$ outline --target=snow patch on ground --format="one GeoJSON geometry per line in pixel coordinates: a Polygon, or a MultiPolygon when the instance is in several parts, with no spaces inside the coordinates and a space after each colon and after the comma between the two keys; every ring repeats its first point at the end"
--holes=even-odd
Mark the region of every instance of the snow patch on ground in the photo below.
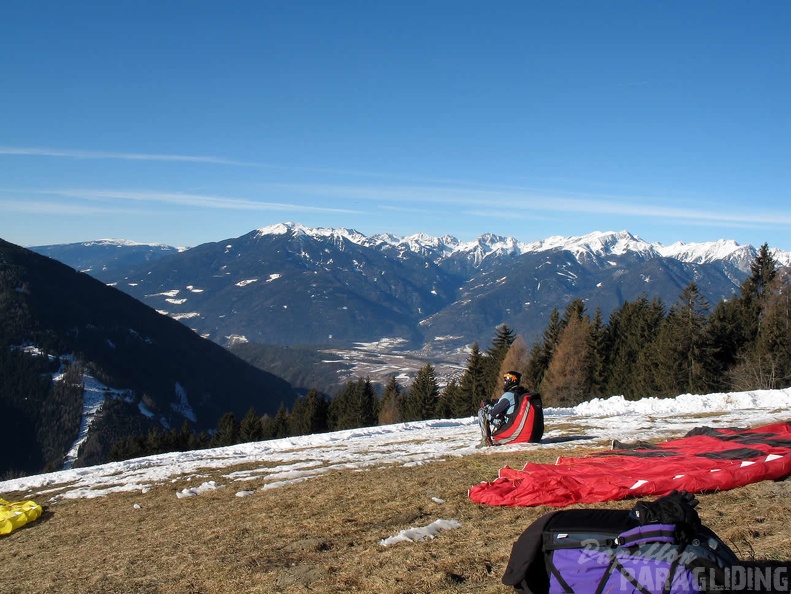
{"type": "Polygon", "coordinates": [[[423,541],[427,539],[433,539],[440,531],[461,528],[461,523],[455,520],[445,520],[439,519],[424,527],[412,528],[403,530],[396,535],[388,538],[383,539],[379,542],[381,546],[389,546],[401,542],[408,542],[423,541]]]}
{"type": "Polygon", "coordinates": [[[212,491],[220,488],[224,486],[216,483],[215,481],[207,481],[196,487],[186,488],[176,493],[177,498],[193,497],[209,491],[212,491]]]}
{"type": "MultiPolygon", "coordinates": [[[[454,457],[489,454],[493,449],[479,447],[481,438],[476,418],[441,419],[362,428],[186,452],[174,452],[83,468],[72,468],[55,472],[0,481],[0,492],[22,492],[30,499],[48,498],[50,503],[63,499],[95,498],[116,492],[144,492],[154,486],[181,480],[206,480],[208,472],[228,468],[222,479],[244,486],[244,491],[268,490],[314,478],[327,472],[348,470],[364,472],[369,469],[395,465],[416,466],[454,457]],[[247,469],[243,471],[232,468],[245,464],[247,469]]],[[[496,447],[497,453],[511,453],[514,467],[529,460],[531,453],[546,448],[557,450],[585,447],[609,449],[612,441],[662,440],[679,438],[695,427],[751,427],[790,420],[791,393],[790,389],[701,395],[684,394],[675,398],[629,401],[620,396],[593,400],[571,408],[545,408],[546,431],[541,443],[513,444],[496,447]]],[[[194,496],[206,491],[200,489],[190,488],[194,496]]]]}

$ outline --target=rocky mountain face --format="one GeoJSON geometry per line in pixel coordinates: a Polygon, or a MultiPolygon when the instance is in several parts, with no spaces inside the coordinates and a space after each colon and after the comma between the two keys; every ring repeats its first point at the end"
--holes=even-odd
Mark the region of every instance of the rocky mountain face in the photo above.
{"type": "MultiPolygon", "coordinates": [[[[649,243],[627,232],[594,233],[577,238],[551,237],[531,244],[488,233],[471,242],[461,242],[452,237],[364,235],[352,230],[311,228],[289,222],[251,231],[243,236],[172,253],[160,253],[156,258],[124,268],[93,265],[89,273],[195,330],[199,334],[225,346],[244,341],[271,344],[306,344],[332,348],[385,338],[400,339],[411,347],[446,353],[475,341],[486,344],[499,324],[506,323],[529,342],[542,332],[554,308],[562,311],[571,300],[582,298],[591,314],[599,307],[605,317],[623,302],[643,296],[661,298],[669,307],[692,280],[712,304],[733,294],[747,274],[757,249],[730,241],[665,246],[649,243]]],[[[775,253],[779,263],[791,262],[789,253],[775,253]]],[[[51,248],[50,256],[69,261],[51,248]]]]}

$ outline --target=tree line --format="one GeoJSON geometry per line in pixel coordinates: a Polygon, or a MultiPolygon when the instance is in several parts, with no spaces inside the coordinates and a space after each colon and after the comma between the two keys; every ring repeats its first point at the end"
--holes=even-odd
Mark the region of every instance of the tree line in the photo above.
{"type": "Polygon", "coordinates": [[[472,344],[464,371],[441,386],[432,364],[425,364],[407,388],[391,377],[379,395],[368,377],[349,381],[330,399],[315,390],[297,398],[290,411],[282,405],[275,416],[258,416],[252,407],[241,421],[230,412],[222,416],[215,431],[194,436],[186,423],[179,431],[151,429],[148,435],[126,438],[114,446],[110,456],[116,459],[182,449],[195,449],[362,427],[439,418],[457,418],[475,415],[482,401],[499,398],[499,377],[508,369],[521,372],[526,389],[542,394],[545,406],[572,406],[593,398],[621,395],[628,399],[675,396],[681,394],[791,387],[791,275],[788,269],[779,269],[766,243],[751,264],[749,274],[737,293],[711,307],[694,281],[684,288],[675,303],[668,307],[658,298],[650,299],[644,295],[615,309],[605,323],[600,309],[588,313],[583,300],[572,300],[562,311],[555,308],[542,335],[530,345],[505,324],[498,327],[487,349],[472,344]]]}

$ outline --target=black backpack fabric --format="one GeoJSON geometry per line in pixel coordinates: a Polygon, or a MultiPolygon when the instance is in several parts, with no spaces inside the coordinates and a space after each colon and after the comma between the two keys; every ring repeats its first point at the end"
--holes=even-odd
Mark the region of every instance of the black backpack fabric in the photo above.
{"type": "Polygon", "coordinates": [[[542,516],[527,528],[514,544],[502,582],[521,593],[538,594],[592,594],[608,592],[651,594],[670,594],[694,592],[724,592],[727,569],[739,564],[737,557],[715,533],[700,523],[697,514],[674,494],[643,506],[641,512],[648,518],[640,519],[634,510],[579,509],[556,511],[542,516]],[[679,519],[674,523],[660,523],[662,504],[667,504],[665,516],[679,519]]]}

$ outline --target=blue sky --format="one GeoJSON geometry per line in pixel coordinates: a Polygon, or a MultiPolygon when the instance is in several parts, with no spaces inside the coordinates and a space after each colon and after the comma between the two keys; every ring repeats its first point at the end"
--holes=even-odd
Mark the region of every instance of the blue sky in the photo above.
{"type": "Polygon", "coordinates": [[[521,1],[413,0],[97,1],[15,2],[3,7],[0,35],[0,238],[25,246],[113,238],[188,246],[240,236],[258,227],[288,221],[319,227],[350,227],[368,235],[376,233],[451,235],[466,241],[488,232],[529,240],[621,229],[664,244],[724,239],[791,250],[791,3],[786,0],[740,1],[521,1]]]}

